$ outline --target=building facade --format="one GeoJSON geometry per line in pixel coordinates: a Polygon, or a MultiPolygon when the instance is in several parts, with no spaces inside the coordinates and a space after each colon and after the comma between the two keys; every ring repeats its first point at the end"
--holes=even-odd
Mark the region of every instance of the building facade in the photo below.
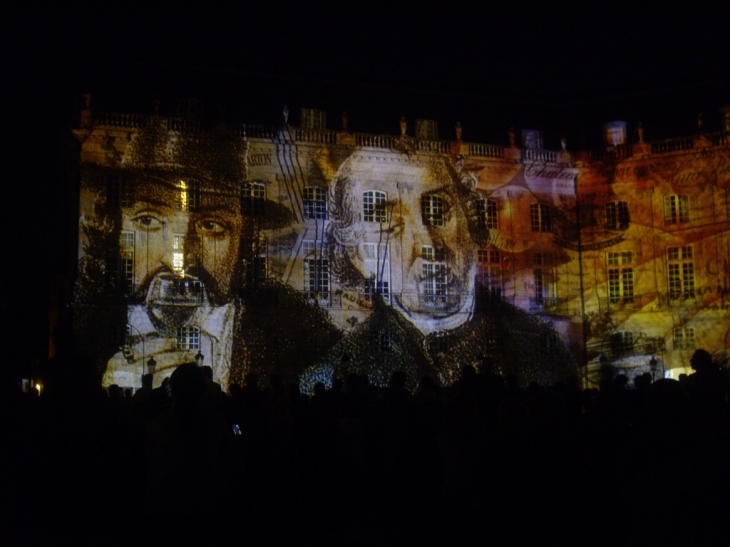
{"type": "Polygon", "coordinates": [[[577,373],[590,381],[603,362],[632,374],[648,371],[674,377],[685,371],[693,349],[702,347],[724,358],[730,324],[727,308],[730,206],[727,194],[730,160],[726,133],[659,142],[626,144],[626,124],[606,124],[606,147],[591,152],[544,151],[540,132],[524,130],[520,147],[511,129],[507,147],[464,142],[458,124],[453,140],[439,140],[436,121],[418,119],[413,130],[401,119],[399,135],[374,135],[349,132],[345,117],[339,130],[326,129],[324,112],[303,108],[301,127],[272,127],[205,123],[182,117],[93,113],[87,105],[75,134],[82,144],[78,271],[75,302],[77,348],[98,367],[105,385],[137,386],[151,363],[157,384],[179,364],[197,361],[213,367],[215,378],[224,385],[243,381],[246,373],[278,374],[307,386],[350,373],[365,373],[382,384],[394,370],[406,370],[412,386],[423,373],[449,385],[464,364],[489,365],[522,381],[553,382],[577,373]]]}

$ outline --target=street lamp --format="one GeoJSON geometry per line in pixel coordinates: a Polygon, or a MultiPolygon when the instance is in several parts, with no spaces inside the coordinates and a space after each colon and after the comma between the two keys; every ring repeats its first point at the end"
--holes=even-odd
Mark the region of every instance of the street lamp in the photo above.
{"type": "Polygon", "coordinates": [[[655,375],[657,368],[658,362],[654,356],[653,355],[649,363],[651,371],[652,377],[652,382],[656,381],[655,380],[655,375]]]}
{"type": "MultiPolygon", "coordinates": [[[[142,362],[143,364],[146,356],[145,343],[145,338],[143,334],[135,327],[130,323],[127,324],[128,329],[134,329],[139,336],[142,343],[142,362]]],[[[132,365],[135,361],[133,351],[130,350],[130,353],[126,357],[128,363],[132,365]]],[[[152,358],[151,361],[155,361],[152,358]]],[[[148,369],[149,367],[149,361],[148,363],[148,369]]],[[[156,361],[154,364],[156,365],[156,361]]],[[[154,371],[154,365],[153,368],[154,371]]]]}
{"type": "Polygon", "coordinates": [[[203,366],[204,356],[199,350],[195,357],[196,363],[197,365],[201,367],[203,366]]]}
{"type": "Polygon", "coordinates": [[[153,356],[147,362],[148,373],[154,375],[156,368],[157,363],[153,356]]]}

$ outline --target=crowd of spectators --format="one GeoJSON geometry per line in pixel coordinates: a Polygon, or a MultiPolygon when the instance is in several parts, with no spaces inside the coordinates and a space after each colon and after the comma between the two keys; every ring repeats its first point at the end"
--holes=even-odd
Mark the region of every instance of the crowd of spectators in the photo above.
{"type": "Polygon", "coordinates": [[[262,544],[309,543],[370,545],[431,544],[478,539],[504,544],[559,540],[565,543],[624,545],[710,543],[730,530],[730,381],[725,370],[714,365],[708,353],[698,349],[691,363],[697,372],[679,381],[641,376],[631,379],[605,370],[597,389],[582,389],[577,379],[552,386],[522,386],[493,372],[487,359],[478,368],[466,366],[453,386],[444,389],[425,376],[413,394],[406,389],[406,376],[396,372],[387,387],[373,387],[363,375],[334,380],[330,390],[320,383],[308,397],[276,377],[264,380],[251,373],[225,395],[206,368],[183,364],[156,390],[149,375],[134,395],[113,385],[106,392],[72,363],[58,363],[40,395],[11,393],[5,397],[6,449],[12,456],[5,469],[10,520],[19,536],[37,544],[67,534],[95,534],[99,544],[130,541],[146,534],[200,534],[204,537],[256,541],[262,544]]]}

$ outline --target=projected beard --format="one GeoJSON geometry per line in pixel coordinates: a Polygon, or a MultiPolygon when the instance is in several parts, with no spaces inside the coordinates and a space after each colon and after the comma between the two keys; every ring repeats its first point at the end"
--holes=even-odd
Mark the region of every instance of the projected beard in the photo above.
{"type": "MultiPolygon", "coordinates": [[[[478,224],[475,217],[477,194],[446,159],[439,158],[404,167],[399,174],[409,182],[399,182],[397,194],[376,205],[377,242],[383,249],[381,258],[393,259],[392,244],[397,243],[402,253],[403,281],[402,292],[393,295],[393,306],[424,334],[446,329],[452,329],[468,320],[474,305],[473,291],[475,275],[474,252],[474,237],[479,235],[471,229],[478,224]]],[[[340,168],[331,187],[333,211],[329,234],[331,259],[335,272],[345,284],[362,292],[377,287],[383,272],[374,272],[366,267],[362,247],[366,231],[372,231],[355,211],[363,210],[362,195],[371,188],[359,173],[368,173],[368,159],[356,155],[346,160],[340,168]]]]}
{"type": "MultiPolygon", "coordinates": [[[[216,355],[229,356],[232,342],[233,308],[231,303],[241,235],[245,229],[238,196],[212,191],[201,191],[198,204],[184,203],[191,191],[182,180],[147,180],[137,186],[136,201],[132,207],[122,207],[121,233],[134,234],[135,249],[133,269],[134,286],[128,316],[132,340],[136,334],[146,339],[145,354],[156,359],[162,377],[170,372],[169,368],[193,361],[203,346],[207,346],[208,364],[213,364],[215,377],[226,384],[230,365],[227,359],[215,359],[216,355]]],[[[105,378],[110,382],[115,371],[126,357],[118,353],[110,361],[105,378]]]]}

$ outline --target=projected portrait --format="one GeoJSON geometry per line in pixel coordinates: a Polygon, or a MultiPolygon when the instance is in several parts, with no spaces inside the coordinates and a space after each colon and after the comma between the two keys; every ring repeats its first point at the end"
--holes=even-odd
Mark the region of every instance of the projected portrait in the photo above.
{"type": "Polygon", "coordinates": [[[266,181],[246,181],[246,144],[243,140],[211,135],[186,135],[152,128],[132,134],[119,167],[87,166],[84,182],[89,200],[81,220],[85,239],[77,291],[77,334],[82,351],[97,361],[105,385],[135,386],[151,363],[157,384],[183,362],[211,365],[215,380],[225,387],[252,370],[266,376],[276,373],[294,381],[303,367],[337,337],[337,331],[322,310],[309,306],[297,292],[269,278],[266,266],[266,231],[290,223],[289,211],[266,199],[266,181]]]}
{"type": "Polygon", "coordinates": [[[329,374],[365,373],[377,383],[385,383],[394,370],[406,370],[412,387],[422,374],[428,374],[449,385],[458,375],[462,366],[475,364],[484,356],[503,357],[503,372],[517,374],[522,382],[533,380],[551,381],[572,371],[569,354],[561,339],[548,323],[498,298],[481,298],[476,286],[476,250],[490,246],[490,232],[485,222],[484,197],[476,191],[477,180],[472,171],[446,157],[401,155],[381,168],[374,168],[371,158],[355,152],[336,169],[326,166],[321,169],[334,174],[330,188],[330,219],[326,245],[334,275],[340,279],[343,290],[360,296],[349,300],[373,311],[365,321],[355,323],[347,338],[339,343],[322,366],[308,371],[308,379],[323,378],[329,374]],[[544,341],[545,351],[540,354],[539,338],[544,341]],[[536,344],[524,343],[534,337],[536,344]]]}

